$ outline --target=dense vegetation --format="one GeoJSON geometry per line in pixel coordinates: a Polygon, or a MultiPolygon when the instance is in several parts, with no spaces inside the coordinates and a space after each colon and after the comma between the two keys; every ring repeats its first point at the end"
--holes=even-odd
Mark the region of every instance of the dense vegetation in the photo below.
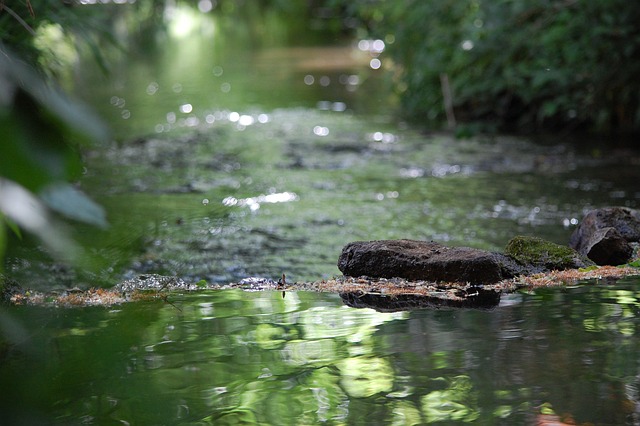
{"type": "Polygon", "coordinates": [[[419,121],[442,122],[445,116],[440,76],[447,76],[450,83],[455,114],[458,121],[472,122],[477,121],[508,131],[557,130],[577,130],[638,132],[640,128],[640,24],[640,3],[620,0],[602,1],[555,0],[488,1],[476,0],[409,0],[394,2],[360,0],[356,2],[333,1],[334,6],[360,20],[360,25],[370,33],[388,41],[387,52],[395,64],[390,67],[406,115],[419,121]]]}

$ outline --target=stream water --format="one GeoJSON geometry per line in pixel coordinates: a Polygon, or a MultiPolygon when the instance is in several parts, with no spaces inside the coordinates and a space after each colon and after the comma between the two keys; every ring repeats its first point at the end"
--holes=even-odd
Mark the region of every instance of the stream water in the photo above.
{"type": "MultiPolygon", "coordinates": [[[[222,49],[213,31],[163,41],[163,49],[127,57],[104,82],[89,65],[77,73],[75,92],[95,109],[113,128],[115,143],[87,154],[83,189],[105,207],[111,227],[105,231],[74,224],[71,230],[96,261],[94,271],[81,273],[54,266],[32,249],[18,249],[6,272],[36,288],[105,285],[143,272],[179,276],[186,280],[222,284],[253,276],[276,278],[286,272],[288,281],[312,281],[339,275],[336,264],[341,248],[350,241],[395,238],[430,240],[500,251],[512,236],[526,233],[564,244],[587,209],[609,205],[640,205],[638,153],[590,148],[585,144],[506,136],[478,136],[463,140],[394,122],[391,93],[385,89],[383,71],[371,68],[370,44],[312,47],[269,46],[258,49],[222,49]]],[[[483,424],[532,424],[548,413],[583,424],[635,424],[640,423],[639,282],[637,278],[506,295],[495,310],[424,310],[390,313],[345,307],[337,294],[213,291],[172,295],[168,302],[136,302],[113,308],[2,307],[0,321],[4,336],[0,341],[0,411],[7,424],[405,424],[476,422],[483,424]]]]}

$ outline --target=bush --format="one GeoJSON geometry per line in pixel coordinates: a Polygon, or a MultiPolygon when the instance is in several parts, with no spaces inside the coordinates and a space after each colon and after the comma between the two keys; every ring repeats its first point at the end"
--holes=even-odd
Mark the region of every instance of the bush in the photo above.
{"type": "Polygon", "coordinates": [[[404,114],[417,121],[443,122],[445,117],[440,75],[447,75],[451,84],[455,114],[459,120],[492,123],[500,130],[514,131],[587,129],[599,131],[639,132],[640,128],[640,19],[640,3],[620,0],[582,2],[575,0],[523,0],[501,1],[459,0],[409,0],[394,2],[360,0],[350,11],[360,17],[363,26],[375,37],[395,41],[387,46],[386,52],[394,62],[394,84],[401,97],[404,114]]]}

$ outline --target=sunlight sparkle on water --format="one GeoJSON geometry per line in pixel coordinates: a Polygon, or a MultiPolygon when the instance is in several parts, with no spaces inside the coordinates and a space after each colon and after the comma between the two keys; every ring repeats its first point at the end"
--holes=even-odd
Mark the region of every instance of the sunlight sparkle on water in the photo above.
{"type": "Polygon", "coordinates": [[[331,109],[334,111],[339,112],[344,112],[346,109],[346,104],[343,102],[334,102],[331,109]]]}
{"type": "Polygon", "coordinates": [[[184,38],[191,34],[199,25],[201,21],[197,16],[195,11],[188,7],[182,7],[169,3],[165,8],[165,19],[168,23],[168,29],[170,34],[175,38],[184,38]]]}
{"type": "Polygon", "coordinates": [[[562,222],[563,226],[566,228],[573,226],[576,226],[578,223],[578,219],[574,217],[572,218],[564,218],[562,222]]]}
{"type": "Polygon", "coordinates": [[[389,143],[394,143],[397,141],[397,137],[393,134],[392,133],[380,132],[379,131],[368,135],[368,138],[376,142],[389,143]]]}
{"type": "Polygon", "coordinates": [[[342,112],[346,111],[347,107],[346,103],[342,102],[320,101],[316,103],[316,105],[319,110],[328,111],[342,112]]]}
{"type": "Polygon", "coordinates": [[[398,198],[400,194],[399,193],[398,191],[388,191],[386,194],[382,193],[377,193],[374,198],[378,201],[383,201],[385,198],[390,199],[394,199],[398,198]]]}
{"type": "Polygon", "coordinates": [[[241,115],[238,120],[238,124],[242,125],[243,126],[248,126],[253,124],[254,122],[255,121],[253,117],[249,115],[241,115]]]}
{"type": "Polygon", "coordinates": [[[283,192],[279,193],[263,194],[255,197],[240,199],[230,196],[223,199],[222,204],[228,207],[235,206],[248,206],[252,212],[260,209],[260,205],[266,203],[282,203],[286,202],[297,201],[299,198],[297,194],[292,192],[283,192]]]}
{"type": "Polygon", "coordinates": [[[135,4],[137,0],[80,0],[79,3],[81,5],[91,5],[100,3],[101,4],[107,4],[112,2],[115,4],[135,4]]]}
{"type": "Polygon", "coordinates": [[[119,108],[123,108],[125,106],[126,102],[124,98],[121,98],[117,96],[112,96],[110,99],[110,104],[114,106],[119,108]]]}
{"type": "Polygon", "coordinates": [[[367,51],[374,55],[380,54],[384,51],[385,47],[385,42],[380,39],[373,40],[367,39],[363,39],[358,42],[358,49],[362,51],[367,51]]]}
{"type": "Polygon", "coordinates": [[[198,5],[198,9],[203,13],[207,13],[211,11],[217,4],[217,2],[216,1],[208,0],[199,0],[198,5]]]}
{"type": "Polygon", "coordinates": [[[329,130],[327,127],[319,126],[315,126],[313,129],[313,133],[318,136],[328,136],[329,134],[329,130]]]}
{"type": "Polygon", "coordinates": [[[149,83],[146,89],[146,93],[149,95],[153,95],[157,92],[159,88],[159,84],[158,83],[154,81],[149,83]]]}

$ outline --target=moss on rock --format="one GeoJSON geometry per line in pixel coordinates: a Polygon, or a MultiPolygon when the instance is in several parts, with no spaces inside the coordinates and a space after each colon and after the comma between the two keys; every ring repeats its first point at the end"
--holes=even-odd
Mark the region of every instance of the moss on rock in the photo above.
{"type": "Polygon", "coordinates": [[[509,256],[522,265],[526,267],[531,268],[532,272],[538,272],[554,270],[560,270],[576,268],[583,268],[594,265],[592,261],[581,255],[570,247],[556,244],[537,237],[517,236],[510,240],[505,249],[505,254],[509,256]]]}

